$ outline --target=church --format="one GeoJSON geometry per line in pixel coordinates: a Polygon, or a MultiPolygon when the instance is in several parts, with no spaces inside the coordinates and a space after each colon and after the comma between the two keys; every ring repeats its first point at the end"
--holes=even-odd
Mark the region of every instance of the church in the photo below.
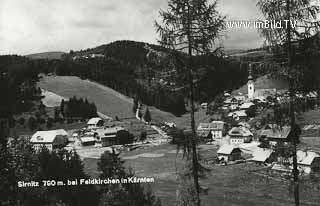
{"type": "Polygon", "coordinates": [[[248,85],[248,98],[249,100],[253,100],[255,96],[255,90],[254,83],[252,75],[252,67],[250,63],[249,68],[249,73],[247,87],[248,85]]]}

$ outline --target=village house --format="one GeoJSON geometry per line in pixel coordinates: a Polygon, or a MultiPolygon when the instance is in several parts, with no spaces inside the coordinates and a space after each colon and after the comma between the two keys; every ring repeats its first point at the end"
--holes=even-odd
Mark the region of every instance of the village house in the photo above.
{"type": "Polygon", "coordinates": [[[251,131],[247,128],[242,126],[237,126],[239,127],[233,127],[228,133],[228,134],[230,138],[230,143],[233,144],[237,144],[250,143],[252,141],[253,135],[251,131]]]}
{"type": "Polygon", "coordinates": [[[68,134],[65,130],[61,129],[57,129],[59,130],[40,131],[38,131],[34,134],[32,136],[30,140],[30,141],[36,151],[37,150],[41,149],[43,146],[45,147],[50,151],[54,150],[55,149],[61,148],[67,145],[68,141],[68,134]]]}
{"type": "Polygon", "coordinates": [[[254,103],[250,102],[246,102],[242,104],[239,106],[240,111],[241,110],[248,110],[250,107],[256,105],[254,103]]]}
{"type": "Polygon", "coordinates": [[[228,115],[229,118],[232,118],[237,121],[241,120],[245,120],[247,119],[247,115],[245,111],[246,110],[240,110],[238,111],[230,112],[228,115]]]}
{"type": "Polygon", "coordinates": [[[268,141],[270,145],[274,146],[278,143],[282,142],[283,143],[288,141],[288,138],[291,131],[291,128],[287,126],[282,127],[275,125],[268,125],[268,127],[260,132],[260,140],[264,139],[268,141]],[[270,127],[273,127],[269,129],[266,129],[270,127]]]}
{"type": "Polygon", "coordinates": [[[98,141],[100,141],[103,147],[106,147],[119,144],[119,141],[117,137],[117,132],[125,129],[122,127],[117,126],[115,127],[105,128],[97,129],[95,132],[95,136],[98,141]]]}
{"type": "Polygon", "coordinates": [[[306,174],[310,174],[312,172],[320,172],[320,155],[315,152],[311,151],[303,151],[299,150],[298,152],[297,150],[297,157],[298,169],[302,172],[306,174]]]}
{"type": "Polygon", "coordinates": [[[90,119],[89,120],[87,123],[88,129],[93,129],[101,127],[104,125],[104,121],[99,117],[95,117],[90,119]]]}
{"type": "Polygon", "coordinates": [[[252,154],[253,157],[249,160],[251,161],[259,163],[272,163],[275,159],[274,154],[272,149],[262,148],[257,148],[252,154]]]}
{"type": "Polygon", "coordinates": [[[90,146],[95,145],[95,141],[96,142],[94,137],[92,136],[84,136],[79,138],[82,146],[90,146]]]}
{"type": "Polygon", "coordinates": [[[211,131],[212,137],[212,139],[221,138],[223,137],[224,129],[224,124],[226,124],[222,121],[213,121],[210,123],[200,123],[197,129],[197,134],[202,137],[207,137],[211,131]]]}
{"type": "MultiPolygon", "coordinates": [[[[313,172],[319,173],[320,171],[320,156],[318,153],[311,151],[306,151],[298,150],[297,153],[297,160],[298,168],[300,175],[304,175],[303,174],[307,175],[313,172]]],[[[292,163],[292,158],[291,158],[286,162],[290,163],[286,166],[280,161],[273,165],[272,169],[280,172],[284,172],[290,174],[293,168],[292,163]]]]}
{"type": "Polygon", "coordinates": [[[217,152],[219,161],[226,161],[224,162],[240,160],[241,158],[241,150],[238,148],[232,145],[229,145],[225,144],[221,146],[217,152]]]}
{"type": "Polygon", "coordinates": [[[238,103],[244,102],[246,100],[246,96],[241,93],[240,93],[237,95],[233,96],[233,98],[237,100],[238,103]]]}

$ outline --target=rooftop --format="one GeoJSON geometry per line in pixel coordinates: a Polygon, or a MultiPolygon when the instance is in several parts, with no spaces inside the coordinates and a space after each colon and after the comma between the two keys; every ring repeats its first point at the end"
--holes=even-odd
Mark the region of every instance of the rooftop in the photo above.
{"type": "Polygon", "coordinates": [[[270,149],[265,149],[259,148],[255,150],[252,155],[253,155],[253,158],[250,160],[254,161],[259,162],[264,162],[269,158],[273,151],[270,149]]]}
{"type": "Polygon", "coordinates": [[[35,143],[50,143],[54,142],[55,138],[58,136],[68,136],[68,134],[65,130],[61,129],[59,129],[57,130],[39,131],[32,135],[30,142],[35,143]]]}
{"type": "Polygon", "coordinates": [[[311,165],[315,158],[320,158],[320,155],[318,153],[311,151],[303,151],[299,150],[298,152],[297,150],[297,158],[298,164],[307,165],[311,165]]]}
{"type": "Polygon", "coordinates": [[[100,117],[96,117],[89,119],[89,120],[87,124],[90,125],[94,124],[94,125],[98,123],[98,122],[102,120],[100,117]]]}
{"type": "Polygon", "coordinates": [[[253,136],[252,132],[247,128],[242,126],[237,126],[239,127],[233,127],[228,133],[230,137],[235,136],[242,136],[244,137],[253,136]]]}
{"type": "Polygon", "coordinates": [[[213,121],[210,123],[200,123],[198,127],[198,130],[222,130],[224,127],[224,122],[222,121],[213,121]]]}
{"type": "Polygon", "coordinates": [[[240,151],[240,149],[232,145],[225,144],[221,146],[217,152],[219,154],[227,154],[227,155],[231,154],[234,149],[239,149],[240,151]]]}
{"type": "Polygon", "coordinates": [[[290,134],[291,128],[287,126],[283,127],[275,126],[277,127],[273,127],[270,129],[265,129],[261,131],[260,135],[262,136],[266,136],[268,138],[285,139],[288,138],[289,134],[290,134]]]}

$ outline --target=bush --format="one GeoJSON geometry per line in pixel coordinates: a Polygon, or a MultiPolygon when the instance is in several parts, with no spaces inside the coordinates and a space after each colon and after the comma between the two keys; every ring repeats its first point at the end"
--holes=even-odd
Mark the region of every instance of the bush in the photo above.
{"type": "Polygon", "coordinates": [[[128,144],[133,143],[134,139],[134,136],[132,134],[125,130],[122,130],[118,131],[116,135],[118,140],[119,140],[119,143],[123,145],[126,144],[128,144]]]}
{"type": "Polygon", "coordinates": [[[144,141],[147,137],[147,133],[144,129],[143,131],[141,131],[139,138],[140,141],[144,141]]]}
{"type": "Polygon", "coordinates": [[[34,117],[30,117],[28,121],[29,129],[32,131],[36,129],[37,127],[37,122],[35,118],[34,117]]]}
{"type": "Polygon", "coordinates": [[[21,117],[18,121],[20,125],[24,125],[25,123],[25,118],[21,117]]]}

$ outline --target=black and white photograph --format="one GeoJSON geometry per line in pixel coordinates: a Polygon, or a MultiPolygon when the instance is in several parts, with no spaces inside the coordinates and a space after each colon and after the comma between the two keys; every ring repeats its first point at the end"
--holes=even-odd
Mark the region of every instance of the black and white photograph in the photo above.
{"type": "Polygon", "coordinates": [[[320,0],[0,0],[0,206],[320,206],[320,0]]]}

